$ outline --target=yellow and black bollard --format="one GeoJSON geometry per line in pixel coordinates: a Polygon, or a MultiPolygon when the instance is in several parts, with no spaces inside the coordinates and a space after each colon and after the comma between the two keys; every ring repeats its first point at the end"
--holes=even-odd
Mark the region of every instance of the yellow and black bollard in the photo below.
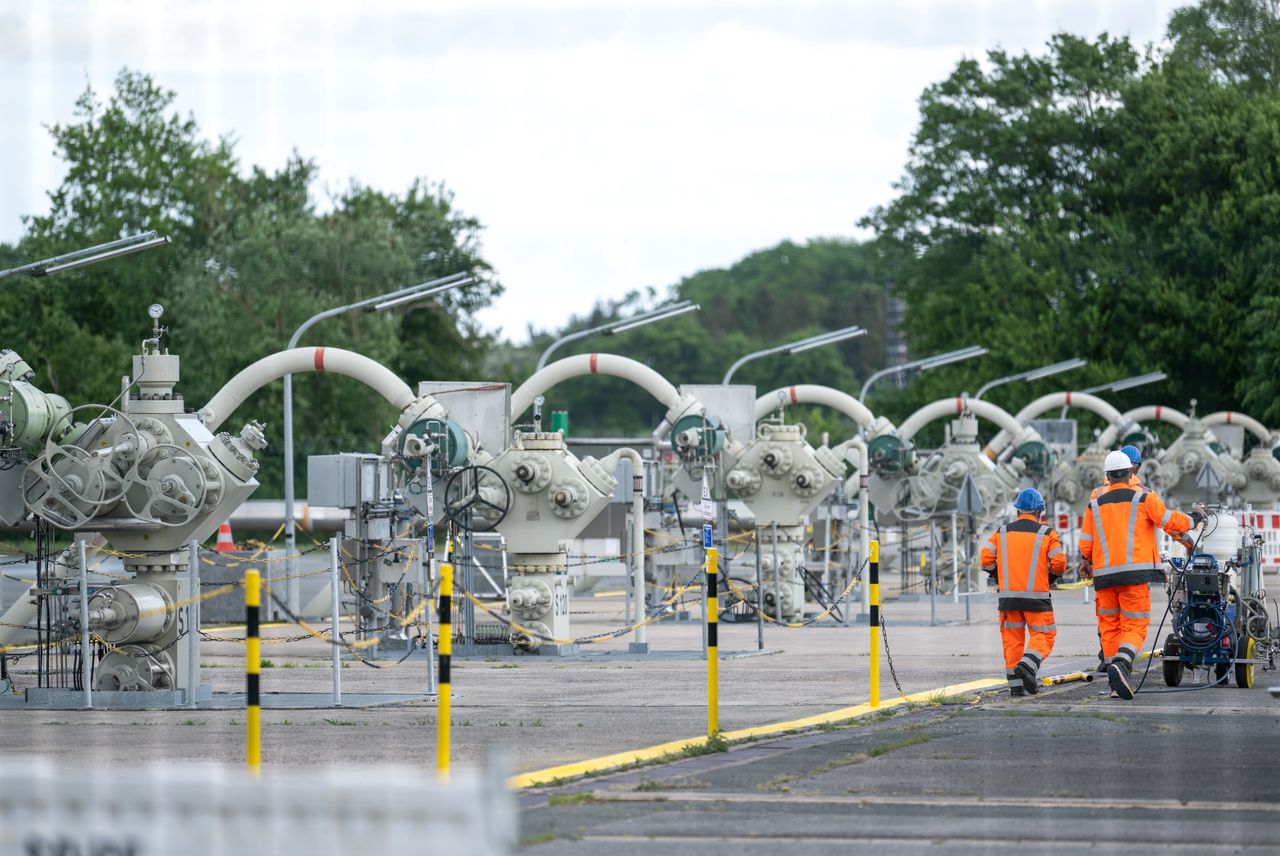
{"type": "Polygon", "coordinates": [[[870,706],[877,709],[880,704],[880,597],[879,574],[879,542],[873,539],[869,544],[869,575],[870,611],[869,615],[870,635],[870,706]]]}
{"type": "Polygon", "coordinates": [[[260,573],[255,568],[246,571],[244,580],[246,616],[246,760],[249,771],[255,776],[260,775],[261,761],[260,679],[260,573]]]}
{"type": "Polygon", "coordinates": [[[707,606],[706,612],[707,632],[707,686],[708,708],[708,738],[713,739],[719,731],[718,712],[718,548],[707,548],[706,557],[707,606]]]}
{"type": "Polygon", "coordinates": [[[451,698],[451,678],[450,667],[452,648],[452,636],[451,621],[453,585],[453,565],[447,562],[440,565],[439,641],[437,745],[436,750],[438,775],[441,780],[448,781],[450,770],[451,698]]]}

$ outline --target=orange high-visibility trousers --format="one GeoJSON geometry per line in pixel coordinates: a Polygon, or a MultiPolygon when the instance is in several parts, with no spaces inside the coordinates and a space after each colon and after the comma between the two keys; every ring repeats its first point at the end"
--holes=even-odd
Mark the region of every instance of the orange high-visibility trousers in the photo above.
{"type": "Polygon", "coordinates": [[[1106,661],[1121,659],[1130,667],[1144,645],[1150,622],[1150,590],[1147,583],[1116,586],[1096,590],[1095,606],[1099,633],[1101,637],[1103,655],[1106,661]]]}
{"type": "Polygon", "coordinates": [[[1000,627],[1007,673],[1011,672],[1023,660],[1030,666],[1033,673],[1038,672],[1040,666],[1052,651],[1056,635],[1055,617],[1054,612],[1000,611],[1000,627]]]}

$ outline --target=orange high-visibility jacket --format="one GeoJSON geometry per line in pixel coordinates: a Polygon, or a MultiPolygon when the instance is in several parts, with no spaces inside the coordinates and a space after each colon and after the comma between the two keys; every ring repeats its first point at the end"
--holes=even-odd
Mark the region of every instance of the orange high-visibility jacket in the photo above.
{"type": "MultiPolygon", "coordinates": [[[[1135,474],[1129,478],[1128,485],[1136,489],[1148,490],[1141,482],[1138,476],[1135,474]]],[[[1103,485],[1092,490],[1089,500],[1091,502],[1099,497],[1101,492],[1109,486],[1103,485]]]]}
{"type": "Polygon", "coordinates": [[[1065,571],[1066,557],[1055,529],[1039,522],[1036,515],[1023,514],[1013,521],[999,527],[983,546],[980,556],[980,565],[986,571],[998,571],[999,602],[998,608],[1003,611],[1052,612],[1052,604],[1049,590],[1050,574],[1060,575],[1065,571]]]}
{"type": "Polygon", "coordinates": [[[1161,581],[1159,557],[1154,528],[1158,527],[1175,537],[1182,538],[1192,527],[1192,521],[1187,515],[1167,508],[1154,492],[1124,483],[1107,485],[1087,506],[1079,539],[1080,554],[1093,567],[1094,589],[1161,581]]]}

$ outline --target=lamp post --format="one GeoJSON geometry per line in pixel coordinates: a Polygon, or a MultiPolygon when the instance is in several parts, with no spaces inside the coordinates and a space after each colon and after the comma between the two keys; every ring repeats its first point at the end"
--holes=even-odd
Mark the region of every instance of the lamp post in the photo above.
{"type": "Polygon", "coordinates": [[[1073,358],[1016,374],[992,380],[983,385],[972,398],[981,399],[986,392],[998,386],[1017,381],[1031,382],[1052,376],[1087,365],[1087,361],[1079,358],[1073,358]]]}
{"type": "Polygon", "coordinates": [[[1093,394],[1100,392],[1117,392],[1160,381],[1167,379],[1167,374],[1162,371],[1156,371],[1119,380],[1081,390],[1083,392],[1093,394]]]}
{"type": "Polygon", "coordinates": [[[915,369],[923,371],[984,355],[988,353],[988,349],[982,346],[975,345],[953,351],[927,357],[896,366],[888,367],[875,372],[864,382],[858,397],[859,401],[863,401],[872,385],[880,379],[886,376],[915,369]]]}
{"type": "MultiPolygon", "coordinates": [[[[465,271],[319,312],[306,320],[296,329],[289,340],[287,349],[296,348],[302,335],[317,322],[358,309],[374,312],[381,311],[467,285],[474,280],[465,271]]],[[[288,604],[291,610],[297,610],[299,606],[292,594],[299,590],[292,582],[296,577],[296,527],[294,517],[295,492],[294,483],[294,459],[292,397],[292,375],[287,373],[284,377],[283,410],[284,457],[284,525],[287,574],[290,580],[288,604]]]]}
{"type": "Polygon", "coordinates": [[[867,331],[862,327],[856,325],[842,328],[747,354],[740,358],[731,365],[723,377],[722,384],[727,385],[736,371],[747,362],[778,353],[795,354],[865,335],[867,331]]]}
{"type": "Polygon", "coordinates": [[[699,310],[701,306],[686,300],[660,307],[631,317],[620,319],[587,329],[570,333],[555,340],[542,352],[537,363],[536,370],[544,368],[552,352],[558,349],[561,345],[597,334],[612,335],[628,331],[652,323],[699,310]]]}

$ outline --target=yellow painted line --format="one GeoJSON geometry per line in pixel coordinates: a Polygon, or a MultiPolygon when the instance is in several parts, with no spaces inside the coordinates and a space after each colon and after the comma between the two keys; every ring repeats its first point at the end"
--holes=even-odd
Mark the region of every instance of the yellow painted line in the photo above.
{"type": "Polygon", "coordinates": [[[593,592],[591,596],[598,598],[618,597],[622,597],[626,595],[626,591],[619,590],[617,591],[613,591],[593,592]]]}
{"type": "MultiPolygon", "coordinates": [[[[582,776],[636,763],[654,760],[706,742],[705,735],[694,738],[680,739],[636,750],[631,750],[518,775],[508,779],[508,786],[515,788],[530,787],[560,779],[582,776]]],[[[725,732],[721,736],[728,741],[776,735],[784,732],[837,722],[868,714],[875,710],[867,703],[802,718],[725,732]]],[[[1008,679],[985,678],[903,696],[882,702],[878,709],[882,710],[908,703],[926,701],[936,695],[953,695],[1005,686],[1008,679]]]]}

